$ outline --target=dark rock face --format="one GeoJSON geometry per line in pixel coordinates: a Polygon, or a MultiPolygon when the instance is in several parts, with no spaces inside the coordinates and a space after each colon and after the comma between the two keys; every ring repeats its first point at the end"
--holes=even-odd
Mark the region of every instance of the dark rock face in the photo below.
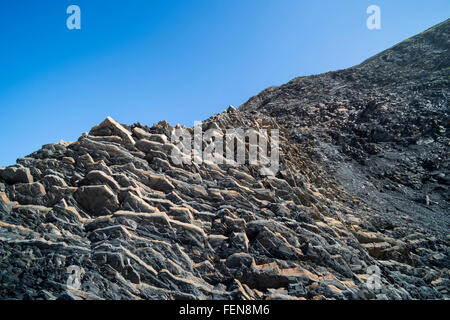
{"type": "Polygon", "coordinates": [[[117,197],[111,189],[106,185],[93,185],[89,186],[82,186],[78,188],[74,194],[74,199],[88,212],[93,216],[106,215],[114,212],[119,208],[119,203],[117,197]]]}
{"type": "Polygon", "coordinates": [[[20,167],[8,167],[6,168],[1,168],[0,171],[0,178],[7,182],[8,183],[12,184],[19,183],[31,183],[33,182],[33,178],[28,168],[20,167]]]}
{"type": "Polygon", "coordinates": [[[16,166],[0,169],[0,298],[61,299],[448,299],[450,286],[448,177],[449,127],[448,109],[449,85],[449,20],[441,24],[384,52],[353,68],[314,76],[298,78],[280,87],[267,89],[237,109],[231,108],[203,122],[203,129],[251,128],[280,130],[280,169],[275,176],[264,176],[258,164],[173,164],[169,154],[179,146],[171,141],[171,134],[176,128],[163,121],[150,128],[139,124],[127,126],[108,118],[76,141],[45,145],[42,149],[18,161],[16,166]]]}

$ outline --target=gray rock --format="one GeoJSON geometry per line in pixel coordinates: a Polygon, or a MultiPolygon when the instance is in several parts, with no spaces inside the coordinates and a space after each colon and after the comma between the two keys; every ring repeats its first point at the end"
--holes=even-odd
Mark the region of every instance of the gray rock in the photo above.
{"type": "Polygon", "coordinates": [[[247,253],[235,253],[229,256],[226,260],[226,264],[229,268],[233,268],[250,267],[252,264],[253,260],[252,256],[247,253]]]}
{"type": "Polygon", "coordinates": [[[103,122],[96,126],[92,128],[89,134],[91,135],[106,136],[112,136],[117,135],[123,139],[125,145],[130,146],[134,146],[135,142],[131,135],[132,134],[121,125],[113,119],[111,117],[107,117],[103,122]]]}
{"type": "Polygon", "coordinates": [[[21,183],[31,183],[33,182],[33,178],[30,172],[30,168],[20,167],[7,167],[5,168],[0,168],[0,178],[10,184],[21,183]]]}
{"type": "Polygon", "coordinates": [[[116,211],[119,207],[119,203],[117,197],[109,187],[105,185],[98,185],[94,186],[83,186],[77,189],[78,190],[74,193],[74,197],[79,204],[86,210],[91,214],[95,216],[106,215],[110,214],[116,211]]]}

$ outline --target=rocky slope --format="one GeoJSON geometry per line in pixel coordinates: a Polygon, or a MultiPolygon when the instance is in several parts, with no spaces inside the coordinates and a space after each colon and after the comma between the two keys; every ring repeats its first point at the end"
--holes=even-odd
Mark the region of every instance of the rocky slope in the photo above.
{"type": "Polygon", "coordinates": [[[450,96],[450,19],[381,53],[352,68],[314,76],[297,78],[280,87],[268,88],[244,104],[241,109],[250,112],[262,112],[274,117],[290,131],[290,137],[310,153],[315,161],[328,168],[348,190],[373,206],[380,204],[379,209],[393,207],[408,215],[413,215],[417,223],[426,215],[423,227],[442,234],[448,232],[448,215],[444,214],[449,212],[449,133],[448,128],[450,124],[448,100],[450,96]]]}
{"type": "Polygon", "coordinates": [[[258,165],[173,164],[168,154],[177,146],[170,138],[174,128],[164,121],[149,127],[140,124],[124,125],[108,118],[75,141],[44,145],[41,150],[17,161],[16,165],[0,169],[0,297],[4,299],[399,299],[448,299],[450,286],[448,177],[449,127],[448,105],[449,89],[449,20],[386,51],[353,68],[314,76],[298,78],[280,87],[267,89],[237,109],[232,108],[203,122],[203,129],[247,128],[280,130],[280,169],[276,176],[262,176],[258,165]],[[68,280],[73,276],[71,266],[81,267],[79,288],[68,280]],[[380,286],[373,286],[373,272],[378,266],[380,286]]]}

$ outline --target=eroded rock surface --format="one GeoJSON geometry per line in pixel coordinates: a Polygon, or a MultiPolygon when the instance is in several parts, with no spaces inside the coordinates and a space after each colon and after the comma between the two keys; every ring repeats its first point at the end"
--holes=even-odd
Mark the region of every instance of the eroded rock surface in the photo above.
{"type": "Polygon", "coordinates": [[[174,127],[163,121],[150,127],[139,124],[124,125],[108,118],[76,141],[44,145],[41,150],[18,160],[16,166],[0,169],[0,298],[63,299],[440,299],[449,297],[449,262],[448,180],[449,122],[448,118],[449,74],[448,39],[450,23],[446,22],[383,53],[354,68],[321,75],[295,79],[283,87],[267,89],[236,110],[231,108],[203,122],[203,129],[251,128],[280,130],[280,169],[275,176],[265,176],[258,165],[173,164],[170,152],[179,147],[170,140],[174,127]],[[379,283],[373,288],[373,273],[379,269],[379,283]],[[79,289],[71,280],[79,270],[79,289]]]}

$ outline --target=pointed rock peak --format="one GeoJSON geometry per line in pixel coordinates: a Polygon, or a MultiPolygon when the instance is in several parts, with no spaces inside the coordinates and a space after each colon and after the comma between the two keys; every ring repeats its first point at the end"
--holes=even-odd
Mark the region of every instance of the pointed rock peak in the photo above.
{"type": "Polygon", "coordinates": [[[229,106],[226,111],[229,113],[236,111],[237,110],[233,107],[235,106],[230,105],[229,106]]]}
{"type": "Polygon", "coordinates": [[[111,129],[112,128],[123,128],[125,131],[125,128],[112,118],[113,117],[107,116],[104,121],[95,126],[91,129],[91,133],[94,130],[98,130],[107,128],[111,129]]]}
{"type": "Polygon", "coordinates": [[[132,137],[130,132],[126,129],[119,123],[109,116],[104,120],[104,121],[97,125],[93,127],[89,133],[90,135],[99,136],[117,136],[121,137],[126,145],[133,145],[136,143],[132,137]]]}

